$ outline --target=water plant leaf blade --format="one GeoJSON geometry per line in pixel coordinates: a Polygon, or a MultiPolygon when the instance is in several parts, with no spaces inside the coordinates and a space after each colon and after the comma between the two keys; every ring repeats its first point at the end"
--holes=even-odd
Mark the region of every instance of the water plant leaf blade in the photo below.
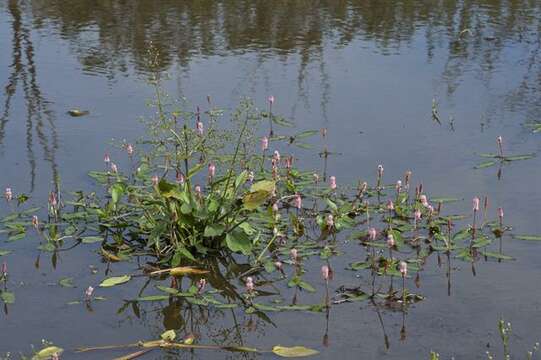
{"type": "Polygon", "coordinates": [[[102,281],[99,286],[102,287],[110,287],[122,284],[128,282],[131,278],[131,276],[127,275],[122,275],[124,276],[112,277],[108,278],[102,281]]]}
{"type": "Polygon", "coordinates": [[[204,234],[205,237],[214,237],[222,235],[225,229],[225,226],[221,224],[210,224],[205,227],[204,234]]]}
{"type": "Polygon", "coordinates": [[[15,297],[14,293],[6,291],[0,291],[0,300],[4,302],[6,304],[13,304],[15,301],[15,297]]]}
{"type": "Polygon", "coordinates": [[[494,166],[497,162],[493,160],[489,160],[491,161],[486,161],[479,164],[474,167],[476,169],[482,169],[494,166]]]}
{"type": "Polygon", "coordinates": [[[266,201],[270,194],[270,192],[265,191],[261,191],[251,192],[245,195],[244,194],[243,201],[244,207],[248,210],[254,210],[261,205],[266,201]]]}
{"type": "Polygon", "coordinates": [[[315,350],[301,346],[285,347],[278,345],[273,347],[272,352],[277,355],[281,357],[286,357],[290,358],[295,357],[303,357],[312,356],[318,354],[319,352],[315,350]]]}
{"type": "Polygon", "coordinates": [[[227,234],[226,237],[226,243],[228,247],[231,251],[237,252],[241,252],[246,255],[249,255],[252,248],[252,244],[250,240],[246,234],[242,231],[234,231],[227,234]]]}
{"type": "Polygon", "coordinates": [[[63,277],[65,278],[61,278],[58,283],[61,287],[72,288],[76,287],[75,286],[73,283],[73,278],[69,277],[63,277]]]}
{"type": "Polygon", "coordinates": [[[541,241],[541,235],[513,235],[513,239],[514,238],[518,240],[533,241],[541,241]]]}
{"type": "Polygon", "coordinates": [[[270,180],[263,180],[255,183],[251,186],[250,191],[253,192],[264,191],[270,193],[274,192],[275,186],[275,182],[270,180]]]}
{"type": "Polygon", "coordinates": [[[164,332],[160,335],[161,339],[165,340],[166,341],[174,341],[175,337],[176,339],[176,334],[175,330],[171,329],[164,332]]]}
{"type": "Polygon", "coordinates": [[[535,154],[525,154],[521,155],[506,156],[504,159],[504,160],[509,161],[513,161],[526,160],[530,159],[535,158],[535,154]]]}
{"type": "Polygon", "coordinates": [[[97,236],[86,236],[81,238],[81,242],[86,244],[90,244],[98,242],[102,242],[104,239],[103,237],[97,236]]]}
{"type": "Polygon", "coordinates": [[[7,250],[0,250],[0,256],[4,256],[9,254],[13,251],[7,250]]]}
{"type": "Polygon", "coordinates": [[[63,349],[59,347],[55,346],[50,346],[41,350],[35,354],[32,358],[32,360],[46,360],[51,358],[54,354],[60,355],[63,351],[63,349]]]}
{"type": "Polygon", "coordinates": [[[169,273],[173,276],[180,276],[190,274],[205,274],[209,271],[187,266],[184,267],[177,267],[170,269],[169,273]]]}

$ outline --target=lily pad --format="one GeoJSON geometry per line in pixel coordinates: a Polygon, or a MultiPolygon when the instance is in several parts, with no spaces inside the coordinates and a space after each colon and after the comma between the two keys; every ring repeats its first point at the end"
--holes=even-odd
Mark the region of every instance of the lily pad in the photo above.
{"type": "Polygon", "coordinates": [[[63,351],[63,349],[59,347],[55,346],[50,346],[41,350],[35,354],[32,358],[32,360],[44,360],[51,359],[53,355],[58,354],[56,355],[60,355],[63,351]]]}
{"type": "Polygon", "coordinates": [[[318,351],[301,346],[285,347],[278,345],[273,347],[272,352],[277,355],[283,357],[304,357],[311,356],[315,355],[319,353],[318,351]]]}
{"type": "Polygon", "coordinates": [[[132,278],[128,275],[122,275],[124,276],[112,277],[108,278],[103,281],[102,282],[99,286],[102,287],[110,287],[122,284],[127,282],[132,278]]]}

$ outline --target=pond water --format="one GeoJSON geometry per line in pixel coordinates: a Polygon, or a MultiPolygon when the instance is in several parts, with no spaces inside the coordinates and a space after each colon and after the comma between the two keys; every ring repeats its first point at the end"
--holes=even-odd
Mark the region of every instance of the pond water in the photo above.
{"type": "MultiPolygon", "coordinates": [[[[57,176],[65,189],[93,189],[88,170],[103,168],[103,153],[122,156],[110,148],[111,139],[137,139],[145,130],[138,118],[152,113],[145,103],[154,95],[146,80],[149,72],[145,58],[151,41],[159,50],[161,69],[170,76],[164,84],[171,98],[186,97],[194,107],[206,104],[208,94],[217,105],[231,111],[245,95],[264,107],[268,95],[275,95],[275,110],[294,121],[299,130],[328,128],[328,147],[339,155],[330,157],[327,172],[336,175],[341,183],[354,183],[359,179],[375,180],[377,164],[385,164],[385,176],[391,183],[409,169],[430,195],[465,199],[448,207],[453,212],[469,212],[472,196],[489,196],[493,216],[500,205],[505,208],[505,222],[512,225],[514,234],[541,234],[541,157],[506,164],[498,177],[498,167],[474,169],[484,159],[477,154],[496,151],[496,136],[503,136],[505,151],[512,154],[540,153],[540,137],[528,125],[541,120],[541,2],[533,0],[416,1],[412,0],[277,1],[211,0],[183,1],[115,1],[5,0],[0,3],[0,185],[31,196],[30,204],[44,204],[57,176]],[[75,106],[90,112],[86,117],[70,117],[66,112],[75,106]],[[433,119],[433,105],[442,124],[433,119]]],[[[445,267],[432,258],[421,275],[419,292],[427,298],[409,308],[406,314],[366,302],[333,306],[328,317],[323,313],[269,313],[269,322],[236,311],[191,309],[178,302],[152,302],[119,310],[127,299],[136,298],[144,280],[97,292],[108,300],[93,303],[92,309],[67,303],[80,297],[86,287],[100,283],[108,267],[97,253],[98,246],[86,245],[56,254],[54,267],[49,253],[39,253],[33,238],[0,244],[0,249],[13,251],[0,259],[10,265],[10,286],[17,299],[0,314],[0,353],[26,351],[45,338],[69,350],[82,345],[118,344],[156,338],[166,329],[197,333],[204,344],[240,343],[262,348],[298,344],[319,350],[318,359],[428,359],[431,348],[446,358],[469,359],[486,358],[485,351],[502,352],[496,322],[502,316],[513,324],[512,347],[522,354],[541,338],[541,288],[537,285],[541,274],[540,244],[504,236],[504,252],[516,261],[482,261],[473,277],[469,263],[453,261],[449,285],[445,267]],[[75,289],[56,286],[62,277],[73,277],[75,289]]],[[[270,358],[274,356],[196,350],[177,353],[151,352],[144,358],[270,358]]],[[[330,288],[368,281],[345,269],[353,254],[332,260],[336,273],[330,288]]],[[[316,150],[322,146],[314,139],[315,150],[295,150],[307,168],[322,168],[316,150]]],[[[123,352],[76,354],[70,351],[63,356],[70,359],[111,358],[123,352]]],[[[110,274],[116,275],[137,270],[137,263],[111,264],[110,274]]],[[[306,278],[321,288],[318,270],[306,278]]],[[[302,293],[301,300],[310,302],[315,296],[302,293]]],[[[360,247],[351,243],[349,250],[352,254],[360,247]]],[[[3,202],[2,217],[10,210],[3,202]]]]}

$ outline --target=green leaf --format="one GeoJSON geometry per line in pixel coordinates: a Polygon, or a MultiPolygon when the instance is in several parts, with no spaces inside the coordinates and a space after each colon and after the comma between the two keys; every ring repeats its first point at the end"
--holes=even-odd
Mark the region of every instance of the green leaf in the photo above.
{"type": "Polygon", "coordinates": [[[51,358],[54,354],[60,355],[63,351],[63,349],[59,347],[55,346],[50,346],[41,350],[35,354],[32,358],[32,360],[47,360],[51,358]]]}
{"type": "Polygon", "coordinates": [[[463,199],[448,197],[434,197],[430,199],[433,203],[447,203],[460,201],[463,199]]]}
{"type": "Polygon", "coordinates": [[[298,133],[294,137],[297,139],[305,138],[313,136],[318,134],[320,132],[317,130],[309,130],[298,133]]]}
{"type": "Polygon", "coordinates": [[[187,177],[189,179],[200,171],[206,165],[203,163],[199,163],[197,164],[191,168],[190,168],[188,172],[187,177]]]}
{"type": "Polygon", "coordinates": [[[0,250],[0,256],[4,256],[9,254],[13,251],[7,250],[0,250]]]}
{"type": "Polygon", "coordinates": [[[113,204],[117,204],[120,199],[123,195],[125,191],[125,184],[118,182],[114,184],[113,184],[110,189],[113,204]]]}
{"type": "Polygon", "coordinates": [[[476,169],[482,169],[487,168],[493,166],[498,162],[491,160],[490,161],[486,161],[479,164],[474,167],[476,169]]]}
{"type": "Polygon", "coordinates": [[[225,229],[225,226],[221,224],[210,224],[205,227],[204,234],[205,237],[214,237],[222,235],[225,229]]]}
{"type": "Polygon", "coordinates": [[[518,240],[533,241],[541,241],[541,235],[513,235],[513,239],[514,238],[518,240]]]}
{"type": "Polygon", "coordinates": [[[487,252],[481,252],[481,254],[487,257],[504,260],[515,260],[513,257],[506,255],[494,252],[490,252],[486,251],[487,252]]]}
{"type": "Polygon", "coordinates": [[[124,276],[112,277],[108,278],[102,281],[102,283],[98,286],[103,287],[110,287],[122,284],[128,282],[131,278],[131,276],[127,275],[122,275],[124,276]]]}
{"type": "Polygon", "coordinates": [[[7,240],[9,242],[11,242],[23,239],[24,237],[25,239],[26,233],[24,232],[9,236],[7,240]]]}
{"type": "Polygon", "coordinates": [[[148,295],[150,296],[145,296],[136,298],[136,301],[162,301],[167,300],[169,299],[169,295],[148,295]]]}
{"type": "Polygon", "coordinates": [[[504,159],[506,161],[513,161],[526,160],[530,159],[535,158],[535,154],[531,153],[533,154],[516,155],[510,156],[505,156],[504,159]]]}
{"type": "Polygon", "coordinates": [[[247,256],[251,254],[250,253],[252,248],[252,243],[247,235],[241,229],[236,229],[226,235],[226,243],[229,249],[234,252],[240,252],[247,256]]]}
{"type": "Polygon", "coordinates": [[[6,304],[13,304],[15,301],[15,294],[11,292],[5,291],[0,291],[0,300],[1,300],[6,304]]]}
{"type": "Polygon", "coordinates": [[[104,238],[99,236],[85,236],[87,237],[82,237],[81,240],[82,243],[89,244],[93,243],[100,242],[104,241],[104,238]]]}
{"type": "Polygon", "coordinates": [[[68,288],[73,288],[75,287],[73,283],[73,278],[69,277],[64,277],[66,278],[61,278],[58,283],[60,286],[68,288]]]}
{"type": "Polygon", "coordinates": [[[175,337],[176,338],[176,331],[171,329],[164,332],[160,335],[161,339],[162,339],[166,341],[174,341],[175,337]]]}
{"type": "Polygon", "coordinates": [[[270,193],[274,192],[275,186],[275,182],[270,180],[263,180],[253,184],[250,189],[251,192],[264,191],[270,193]]]}
{"type": "Polygon", "coordinates": [[[244,207],[248,210],[253,210],[257,208],[261,205],[269,198],[271,193],[266,191],[260,190],[262,191],[251,192],[245,195],[244,194],[243,201],[244,207]]]}
{"type": "Polygon", "coordinates": [[[165,179],[161,179],[158,185],[158,189],[161,195],[167,198],[174,198],[180,200],[182,200],[182,195],[176,184],[168,183],[165,179]]]}
{"type": "Polygon", "coordinates": [[[279,345],[273,347],[272,352],[277,355],[281,357],[305,357],[315,355],[319,353],[318,351],[301,346],[288,347],[284,347],[279,345]]]}

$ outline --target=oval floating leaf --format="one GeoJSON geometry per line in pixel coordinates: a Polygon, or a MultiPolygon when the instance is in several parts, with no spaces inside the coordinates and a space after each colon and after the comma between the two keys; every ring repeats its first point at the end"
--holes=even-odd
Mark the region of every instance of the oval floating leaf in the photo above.
{"type": "Polygon", "coordinates": [[[479,164],[474,167],[476,169],[482,169],[487,168],[493,166],[498,162],[492,160],[490,161],[486,161],[479,164]]]}
{"type": "Polygon", "coordinates": [[[164,332],[160,335],[161,339],[165,340],[166,341],[174,341],[175,337],[176,338],[176,331],[171,329],[164,332]]]}
{"type": "Polygon", "coordinates": [[[84,236],[86,237],[82,237],[81,240],[82,243],[89,244],[98,242],[102,242],[104,239],[103,237],[97,236],[84,236]]]}
{"type": "Polygon", "coordinates": [[[533,241],[541,241],[541,235],[513,235],[514,238],[518,240],[533,241]]]}
{"type": "Polygon", "coordinates": [[[0,291],[0,300],[4,302],[6,304],[13,304],[15,301],[15,297],[14,293],[6,291],[0,291]]]}
{"type": "Polygon", "coordinates": [[[305,357],[315,355],[319,353],[318,351],[301,346],[285,347],[277,345],[273,347],[272,352],[277,355],[283,357],[305,357]]]}
{"type": "Polygon", "coordinates": [[[111,277],[105,280],[98,286],[103,287],[110,287],[122,284],[127,282],[132,278],[128,275],[123,275],[125,276],[111,277]]]}
{"type": "Polygon", "coordinates": [[[35,354],[32,358],[32,360],[46,360],[51,358],[54,354],[60,355],[63,351],[63,349],[59,347],[55,346],[50,346],[41,350],[35,354]]]}

